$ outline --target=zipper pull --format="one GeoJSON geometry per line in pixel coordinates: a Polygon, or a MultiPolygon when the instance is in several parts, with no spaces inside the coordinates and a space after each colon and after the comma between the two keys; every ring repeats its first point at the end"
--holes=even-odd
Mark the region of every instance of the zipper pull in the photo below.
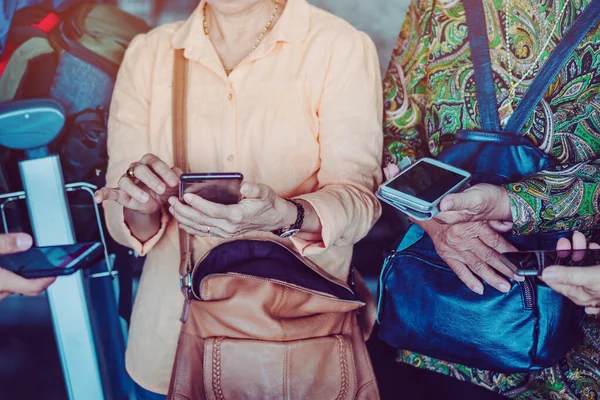
{"type": "Polygon", "coordinates": [[[384,264],[384,268],[386,268],[393,259],[398,253],[396,250],[392,250],[386,258],[385,257],[384,264]]]}
{"type": "Polygon", "coordinates": [[[180,319],[181,322],[184,323],[187,321],[191,304],[192,296],[192,275],[189,269],[186,276],[180,276],[180,286],[183,292],[186,299],[185,300],[184,305],[180,319]]]}
{"type": "Polygon", "coordinates": [[[191,304],[191,298],[190,300],[189,298],[185,300],[183,310],[180,319],[181,322],[184,323],[187,321],[191,304]]]}

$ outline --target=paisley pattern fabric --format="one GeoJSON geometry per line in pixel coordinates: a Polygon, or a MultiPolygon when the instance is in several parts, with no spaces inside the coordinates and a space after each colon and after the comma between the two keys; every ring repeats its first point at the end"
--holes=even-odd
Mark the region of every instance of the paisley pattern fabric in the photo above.
{"type": "MultiPolygon", "coordinates": [[[[588,230],[600,223],[600,26],[592,28],[549,89],[521,133],[546,153],[555,157],[563,167],[558,171],[546,171],[508,185],[513,215],[515,234],[529,234],[559,230],[588,230]]],[[[459,0],[413,0],[393,54],[384,83],[385,99],[385,141],[388,161],[397,161],[405,156],[414,159],[426,156],[435,156],[441,151],[440,136],[448,134],[452,135],[458,128],[478,130],[480,126],[472,65],[463,5],[459,0]]],[[[508,15],[510,48],[505,42],[503,0],[484,0],[498,108],[506,109],[509,83],[520,81],[533,65],[533,71],[517,86],[513,109],[526,91],[535,74],[590,0],[511,0],[508,15]],[[551,35],[557,18],[561,14],[555,32],[551,35]],[[539,63],[533,63],[542,51],[539,63]],[[548,37],[548,46],[544,49],[548,37]]]]}
{"type": "MultiPolygon", "coordinates": [[[[543,151],[555,157],[561,165],[553,171],[543,171],[507,186],[511,202],[515,234],[530,234],[560,230],[597,230],[600,223],[600,25],[588,33],[546,93],[521,133],[543,151]]],[[[480,130],[473,72],[463,5],[460,0],[413,0],[393,54],[384,83],[385,105],[385,163],[436,155],[441,151],[440,136],[447,134],[453,135],[458,128],[480,130]]],[[[484,0],[498,108],[506,108],[509,82],[517,82],[527,73],[549,37],[549,45],[543,51],[540,61],[517,87],[513,110],[526,91],[539,68],[590,0],[541,0],[511,0],[508,10],[510,47],[505,42],[503,0],[484,0]],[[557,30],[551,34],[558,17],[557,30]]],[[[584,342],[555,367],[533,373],[509,375],[488,371],[478,370],[405,351],[399,352],[399,361],[446,374],[519,399],[600,399],[600,320],[589,318],[584,325],[584,342]]]]}

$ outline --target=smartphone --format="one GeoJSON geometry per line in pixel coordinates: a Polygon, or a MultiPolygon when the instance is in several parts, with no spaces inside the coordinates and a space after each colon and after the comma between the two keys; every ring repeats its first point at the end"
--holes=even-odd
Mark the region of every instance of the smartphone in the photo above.
{"type": "Polygon", "coordinates": [[[191,193],[199,196],[209,201],[226,205],[237,204],[241,199],[241,195],[240,191],[243,180],[243,174],[234,172],[232,173],[190,173],[181,175],[180,179],[179,196],[182,203],[184,194],[191,193]]]}
{"type": "Polygon", "coordinates": [[[96,265],[103,259],[103,245],[99,242],[86,243],[56,246],[40,247],[34,247],[24,252],[5,255],[0,255],[0,267],[26,278],[32,278],[53,277],[73,274],[78,270],[96,265]]]}
{"type": "Polygon", "coordinates": [[[510,252],[502,253],[501,257],[504,263],[518,275],[525,276],[534,276],[541,275],[543,269],[549,266],[555,265],[571,267],[587,267],[600,265],[600,250],[596,249],[590,249],[586,250],[533,251],[510,252]]]}
{"type": "Polygon", "coordinates": [[[466,171],[430,158],[423,158],[404,170],[400,174],[386,182],[380,187],[382,196],[407,207],[426,213],[437,213],[437,205],[446,195],[460,190],[466,186],[472,176],[466,171]]]}
{"type": "Polygon", "coordinates": [[[384,192],[380,187],[376,194],[379,193],[378,197],[391,204],[395,206],[400,205],[405,208],[421,212],[423,213],[432,214],[431,217],[437,213],[436,207],[429,209],[421,204],[414,202],[410,199],[407,199],[406,197],[393,192],[384,192]]]}
{"type": "Polygon", "coordinates": [[[394,207],[413,219],[420,221],[425,221],[433,218],[436,214],[435,209],[431,212],[422,212],[408,207],[404,204],[398,202],[391,198],[383,196],[380,189],[376,192],[376,196],[382,201],[394,207]]]}

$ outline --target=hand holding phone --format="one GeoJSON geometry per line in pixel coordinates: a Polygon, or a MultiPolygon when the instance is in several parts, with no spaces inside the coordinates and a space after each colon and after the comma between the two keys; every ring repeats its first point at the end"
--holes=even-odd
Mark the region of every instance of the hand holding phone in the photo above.
{"type": "Polygon", "coordinates": [[[422,158],[382,185],[376,194],[378,198],[395,207],[412,218],[420,221],[431,219],[439,212],[438,205],[446,195],[459,191],[467,185],[470,179],[470,173],[439,161],[428,158],[422,158]]]}
{"type": "MultiPolygon", "coordinates": [[[[43,292],[46,288],[54,282],[55,278],[26,279],[11,272],[5,269],[0,266],[0,301],[14,294],[19,294],[29,296],[36,296],[43,292]]],[[[8,234],[0,234],[0,254],[11,254],[26,251],[32,246],[33,240],[31,236],[23,233],[10,233],[8,234]]]]}
{"type": "Polygon", "coordinates": [[[581,267],[600,266],[600,249],[588,249],[586,250],[566,250],[536,251],[527,251],[503,253],[501,256],[505,264],[514,271],[517,275],[526,276],[536,276],[541,275],[544,269],[550,266],[581,267]]]}
{"type": "Polygon", "coordinates": [[[27,279],[36,278],[53,277],[71,274],[81,269],[93,266],[100,262],[103,256],[103,247],[101,243],[97,242],[57,246],[39,247],[33,247],[26,251],[20,253],[0,255],[0,266],[5,269],[27,279]]]}
{"type": "MultiPolygon", "coordinates": [[[[544,269],[540,277],[542,281],[554,290],[560,293],[568,298],[578,305],[584,307],[587,314],[600,314],[600,264],[579,268],[575,267],[553,266],[544,269]]],[[[571,241],[560,239],[557,245],[557,249],[561,252],[572,248],[575,249],[575,260],[581,262],[582,253],[581,249],[589,248],[591,250],[599,251],[600,247],[597,243],[591,243],[588,245],[586,237],[581,232],[574,232],[571,241]]]]}
{"type": "Polygon", "coordinates": [[[484,183],[480,183],[472,186],[458,193],[453,193],[444,197],[439,205],[440,211],[436,218],[440,222],[447,224],[454,224],[468,222],[480,222],[484,221],[491,224],[494,228],[502,232],[506,232],[512,228],[512,213],[508,191],[502,186],[484,183]]]}
{"type": "Polygon", "coordinates": [[[219,237],[226,239],[258,231],[271,232],[294,223],[300,214],[297,207],[277,195],[273,189],[266,185],[246,182],[236,193],[235,199],[244,198],[236,204],[224,204],[217,202],[212,202],[202,197],[185,193],[184,198],[185,202],[175,198],[169,200],[171,206],[168,210],[178,223],[179,228],[192,235],[219,237]]]}
{"type": "Polygon", "coordinates": [[[196,195],[208,201],[226,205],[237,204],[242,198],[240,191],[243,180],[243,175],[239,173],[196,173],[184,174],[180,176],[179,198],[183,203],[183,196],[188,193],[196,195]]]}

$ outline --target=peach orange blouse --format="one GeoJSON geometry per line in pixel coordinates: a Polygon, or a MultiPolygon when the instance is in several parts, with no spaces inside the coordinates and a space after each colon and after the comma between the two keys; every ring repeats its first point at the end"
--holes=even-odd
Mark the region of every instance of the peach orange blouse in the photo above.
{"type": "MultiPolygon", "coordinates": [[[[380,214],[380,206],[373,193],[381,180],[382,128],[382,98],[379,65],[374,45],[368,37],[340,19],[310,5],[304,0],[288,0],[282,16],[254,53],[245,60],[227,77],[216,53],[202,26],[202,2],[187,21],[162,26],[135,38],[127,51],[119,73],[110,110],[107,185],[114,187],[129,165],[149,152],[173,164],[171,120],[171,90],[174,50],[183,48],[185,57],[190,60],[188,109],[189,157],[192,172],[242,172],[247,181],[270,185],[280,196],[301,198],[313,205],[322,223],[321,241],[309,242],[298,239],[277,239],[312,260],[337,278],[347,279],[352,252],[352,245],[365,236],[380,214]]],[[[179,289],[177,225],[165,212],[159,233],[143,244],[133,237],[124,222],[122,206],[107,201],[105,208],[109,231],[115,239],[147,257],[133,310],[126,361],[128,371],[137,383],[148,390],[165,394],[168,388],[180,325],[179,319],[184,299],[179,289]]],[[[218,239],[194,238],[195,255],[199,257],[219,243],[218,239]]],[[[248,236],[277,238],[269,233],[257,232],[248,236]]]]}

